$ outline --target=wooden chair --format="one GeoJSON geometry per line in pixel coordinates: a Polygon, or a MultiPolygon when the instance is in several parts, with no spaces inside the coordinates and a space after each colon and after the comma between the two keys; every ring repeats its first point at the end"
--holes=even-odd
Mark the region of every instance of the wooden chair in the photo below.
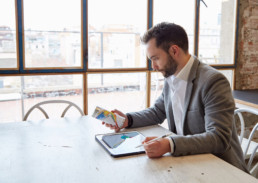
{"type": "Polygon", "coordinates": [[[25,115],[23,119],[23,121],[26,121],[29,116],[34,109],[37,109],[41,111],[48,120],[49,118],[49,117],[47,113],[41,106],[47,104],[56,104],[60,103],[64,104],[68,104],[68,105],[64,110],[61,115],[61,117],[64,117],[66,113],[71,107],[75,107],[83,117],[84,114],[83,111],[75,104],[72,102],[64,100],[47,100],[49,101],[38,102],[40,103],[36,104],[30,108],[26,114],[25,115]]]}
{"type": "Polygon", "coordinates": [[[245,125],[244,119],[242,115],[242,112],[245,112],[253,114],[258,116],[258,111],[253,110],[249,109],[239,108],[241,109],[236,109],[234,113],[237,114],[240,120],[241,128],[241,130],[239,138],[240,143],[243,151],[244,157],[247,161],[249,159],[247,166],[248,169],[252,175],[256,176],[258,171],[258,163],[256,163],[252,168],[251,165],[252,163],[254,158],[258,155],[258,143],[257,143],[253,141],[252,140],[256,131],[258,130],[258,123],[255,125],[250,134],[247,140],[244,136],[243,138],[245,125]]]}

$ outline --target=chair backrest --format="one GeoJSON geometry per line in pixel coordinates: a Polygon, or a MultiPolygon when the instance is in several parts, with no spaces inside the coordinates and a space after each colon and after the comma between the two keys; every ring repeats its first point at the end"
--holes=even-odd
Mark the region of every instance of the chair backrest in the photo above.
{"type": "MultiPolygon", "coordinates": [[[[256,153],[258,149],[258,143],[256,143],[256,145],[253,149],[251,155],[247,164],[247,168],[251,175],[255,176],[256,177],[258,169],[258,163],[257,163],[252,167],[251,167],[253,160],[257,153],[256,153]]],[[[256,130],[258,130],[258,122],[252,130],[250,134],[248,139],[248,143],[244,153],[244,155],[246,155],[250,145],[252,139],[256,130]]]]}
{"type": "MultiPolygon", "coordinates": [[[[241,109],[236,109],[234,113],[236,116],[236,113],[239,117],[241,125],[240,139],[239,140],[241,144],[243,140],[243,139],[245,124],[244,119],[242,115],[242,112],[247,112],[258,116],[258,111],[253,110],[249,109],[239,108],[241,109]]],[[[255,147],[252,151],[251,155],[247,164],[247,168],[253,176],[253,172],[257,171],[253,168],[257,168],[255,167],[254,166],[251,170],[251,165],[254,158],[258,149],[258,142],[255,147]]],[[[256,123],[256,124],[252,130],[248,138],[247,143],[247,145],[244,150],[243,148],[244,157],[246,157],[250,144],[256,131],[257,129],[258,131],[258,123],[256,123]]]]}
{"type": "Polygon", "coordinates": [[[250,173],[252,173],[251,168],[252,163],[258,149],[258,143],[255,148],[253,150],[251,155],[247,164],[247,168],[249,172],[250,170],[250,173]]]}
{"type": "Polygon", "coordinates": [[[62,117],[64,117],[66,113],[72,106],[76,108],[80,113],[83,117],[84,114],[82,110],[75,104],[72,102],[64,100],[47,100],[49,101],[38,102],[40,103],[36,104],[30,108],[26,114],[25,115],[23,119],[23,121],[26,121],[29,116],[34,109],[39,109],[44,115],[48,120],[49,118],[49,117],[47,113],[41,106],[47,104],[59,103],[68,104],[68,105],[64,110],[61,116],[62,117]]]}
{"type": "Polygon", "coordinates": [[[237,114],[239,118],[241,126],[240,136],[239,140],[241,145],[242,143],[244,134],[245,126],[244,118],[243,117],[242,112],[246,112],[251,113],[257,115],[258,115],[258,111],[257,111],[250,109],[242,108],[238,108],[240,109],[236,109],[234,112],[235,116],[237,114]]]}
{"type": "Polygon", "coordinates": [[[254,135],[255,131],[258,130],[258,122],[252,130],[249,136],[247,146],[244,152],[244,157],[246,155],[249,147],[254,135]]]}

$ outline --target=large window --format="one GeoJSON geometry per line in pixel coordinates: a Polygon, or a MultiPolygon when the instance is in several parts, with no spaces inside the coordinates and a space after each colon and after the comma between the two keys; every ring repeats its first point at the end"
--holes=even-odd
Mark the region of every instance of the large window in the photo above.
{"type": "Polygon", "coordinates": [[[235,9],[237,1],[235,0],[205,0],[207,7],[202,3],[200,9],[200,25],[199,48],[199,56],[201,60],[209,64],[217,65],[222,64],[234,64],[235,42],[235,33],[236,17],[236,13],[235,9]]]}
{"type": "MultiPolygon", "coordinates": [[[[116,109],[126,112],[137,111],[153,105],[154,101],[160,96],[164,83],[164,77],[160,73],[152,71],[150,63],[146,57],[145,49],[139,40],[147,29],[163,21],[176,23],[185,28],[189,38],[189,53],[197,56],[204,62],[210,64],[221,71],[228,79],[232,87],[234,87],[235,54],[236,12],[238,2],[233,0],[203,0],[96,0],[1,0],[0,5],[0,122],[21,121],[30,107],[39,102],[54,99],[59,99],[71,101],[78,105],[85,113],[91,115],[95,107],[99,106],[109,110],[116,109]]],[[[45,107],[51,111],[50,116],[60,113],[63,108],[45,107]]],[[[34,120],[43,118],[42,114],[36,111],[28,118],[34,120]]],[[[73,110],[70,115],[79,115],[78,111],[73,110]]]]}
{"type": "Polygon", "coordinates": [[[186,31],[188,35],[189,41],[189,51],[192,55],[194,52],[194,37],[195,29],[194,31],[195,20],[194,22],[195,16],[195,1],[193,0],[158,0],[160,1],[154,0],[153,20],[154,24],[154,25],[161,22],[170,22],[181,25],[186,31]]]}
{"type": "Polygon", "coordinates": [[[98,68],[132,68],[147,67],[146,58],[143,47],[140,43],[140,36],[147,30],[147,1],[145,0],[97,0],[89,0],[89,15],[88,19],[89,23],[88,27],[89,53],[89,69],[98,68]]]}
{"type": "Polygon", "coordinates": [[[15,8],[16,8],[14,0],[1,0],[0,3],[0,69],[7,68],[17,68],[17,57],[16,38],[16,18],[15,8]]]}
{"type": "Polygon", "coordinates": [[[113,74],[109,73],[103,74],[88,74],[88,108],[89,114],[92,114],[96,106],[100,106],[106,109],[111,110],[116,108],[122,111],[132,112],[137,111],[146,107],[146,73],[139,72],[135,73],[117,73],[113,74]]]}
{"type": "MultiPolygon", "coordinates": [[[[48,75],[26,76],[10,76],[0,77],[0,122],[21,121],[24,116],[24,113],[28,111],[32,106],[40,102],[47,100],[66,100],[71,101],[76,104],[81,108],[83,108],[83,79],[81,74],[75,74],[71,75],[68,74],[64,75],[48,75]]],[[[61,111],[62,107],[57,108],[52,105],[49,105],[50,109],[45,110],[49,113],[49,116],[56,116],[52,113],[58,113],[61,117],[61,111]]],[[[44,118],[43,113],[37,111],[32,113],[31,114],[30,119],[44,118]]]]}
{"type": "Polygon", "coordinates": [[[81,0],[23,0],[24,4],[24,21],[25,63],[25,67],[28,68],[57,67],[75,67],[73,66],[82,67],[81,48],[81,0]]]}
{"type": "Polygon", "coordinates": [[[17,76],[13,76],[7,77],[9,76],[3,76],[5,77],[0,77],[0,122],[4,122],[21,121],[22,119],[22,113],[21,96],[22,98],[21,91],[21,77],[17,76]]]}

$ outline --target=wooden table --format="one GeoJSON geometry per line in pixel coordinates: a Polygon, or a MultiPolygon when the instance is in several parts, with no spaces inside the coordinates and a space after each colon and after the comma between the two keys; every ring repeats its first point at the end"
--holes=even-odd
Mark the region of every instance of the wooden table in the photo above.
{"type": "MultiPolygon", "coordinates": [[[[173,157],[168,154],[161,158],[155,159],[150,159],[144,154],[118,158],[112,158],[95,140],[95,134],[112,132],[100,124],[102,123],[88,116],[77,118],[64,118],[60,119],[44,120],[36,122],[18,122],[14,123],[0,124],[0,183],[83,183],[87,182],[94,183],[100,183],[104,182],[109,183],[139,183],[143,182],[152,183],[160,183],[164,182],[175,183],[188,183],[203,182],[208,183],[212,182],[221,183],[237,182],[241,183],[246,182],[250,183],[258,181],[251,176],[216,157],[210,154],[179,157],[173,157]]],[[[157,126],[137,129],[144,135],[161,135],[167,132],[164,128],[157,126]]]]}

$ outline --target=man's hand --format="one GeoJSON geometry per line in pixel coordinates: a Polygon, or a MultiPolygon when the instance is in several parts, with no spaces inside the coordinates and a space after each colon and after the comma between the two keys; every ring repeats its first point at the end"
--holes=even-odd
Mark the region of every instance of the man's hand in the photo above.
{"type": "Polygon", "coordinates": [[[171,151],[170,146],[169,140],[165,138],[152,142],[149,143],[147,142],[153,139],[158,137],[146,137],[146,138],[143,142],[146,154],[149,158],[156,158],[160,157],[166,153],[171,151]]]}
{"type": "Polygon", "coordinates": [[[104,122],[102,122],[103,126],[104,124],[105,126],[111,128],[109,129],[114,129],[116,133],[117,132],[121,131],[119,130],[128,126],[128,119],[126,115],[120,111],[115,109],[116,110],[112,110],[111,112],[119,115],[120,116],[124,117],[125,119],[125,121],[122,127],[120,128],[110,124],[108,124],[104,122]]]}

